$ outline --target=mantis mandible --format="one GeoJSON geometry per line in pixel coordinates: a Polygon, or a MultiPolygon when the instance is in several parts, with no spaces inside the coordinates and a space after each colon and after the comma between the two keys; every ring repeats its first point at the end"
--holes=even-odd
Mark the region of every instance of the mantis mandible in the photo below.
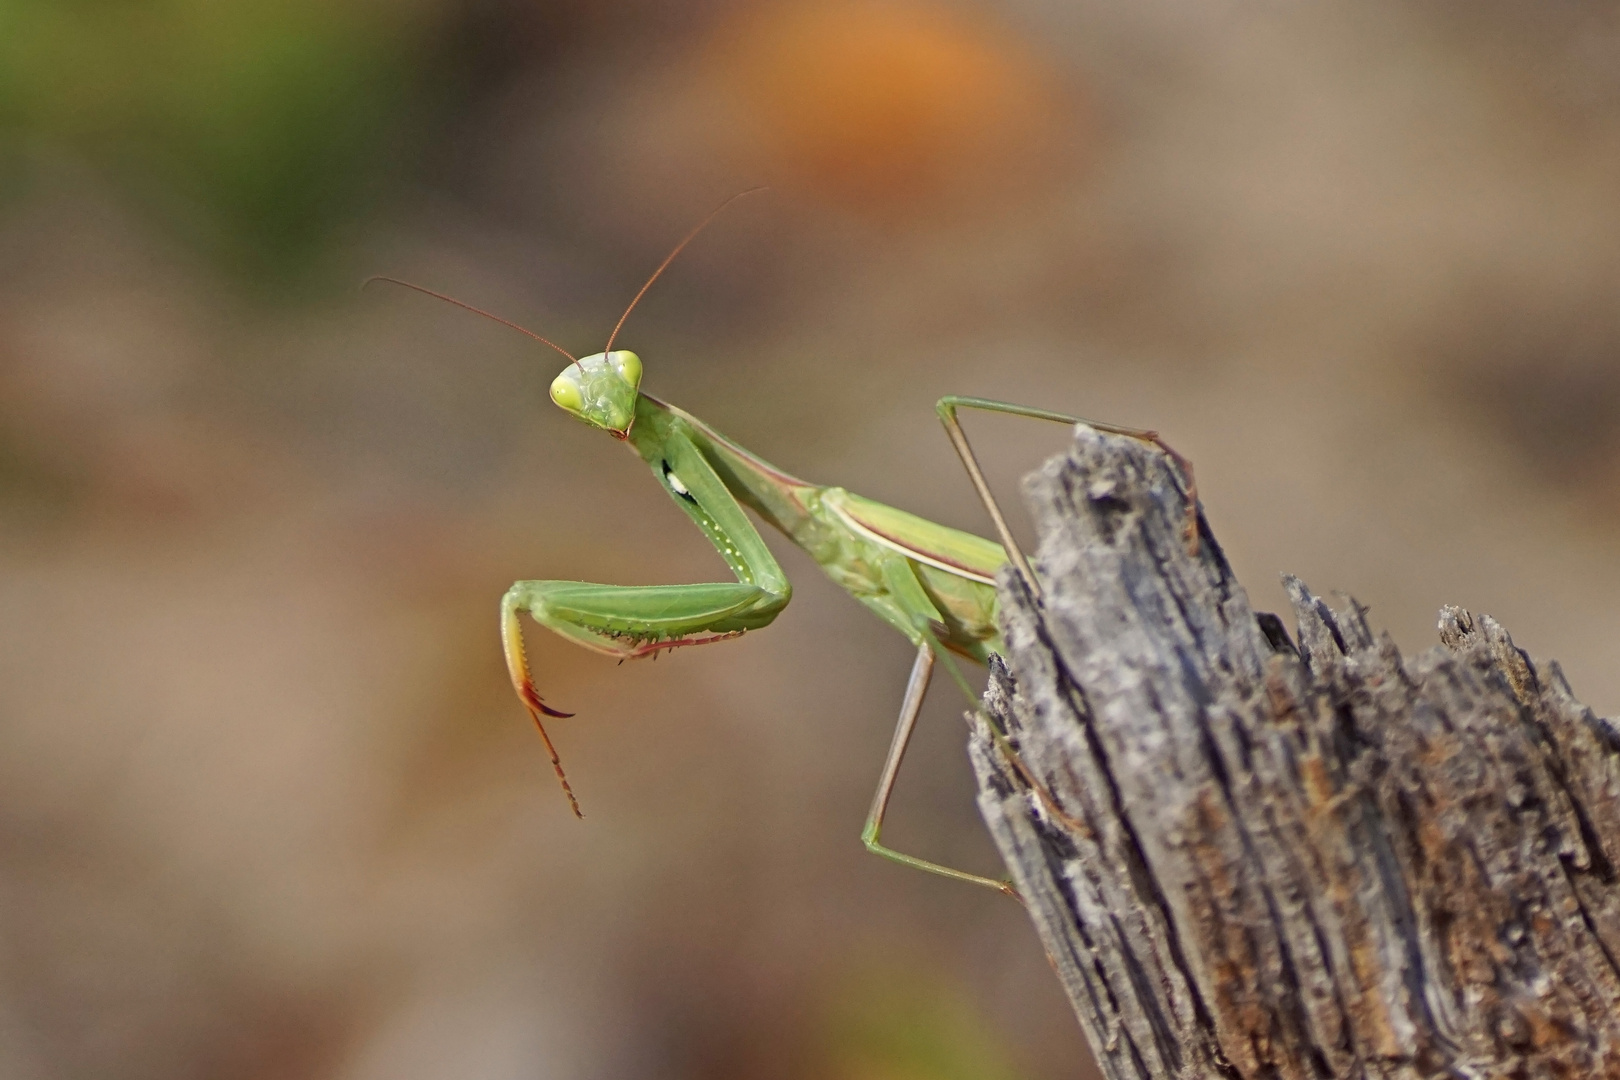
{"type": "Polygon", "coordinates": [[[894,733],[861,837],[868,850],[908,866],[1016,895],[1009,883],[898,852],[881,844],[882,825],[899,770],[938,659],[975,705],[978,699],[950,656],[954,653],[982,664],[1003,647],[997,624],[996,571],[1010,561],[1036,596],[1040,585],[1010,532],[958,420],[958,409],[975,409],[1072,424],[1152,442],[1168,454],[1183,474],[1189,499],[1188,544],[1196,546],[1196,495],[1190,463],[1150,431],[1121,427],[1052,411],[979,398],[948,396],[937,401],[937,413],[1000,537],[1000,543],[941,525],[837,487],[804,481],[771,465],[692,415],[641,390],[643,363],[635,353],[612,347],[630,312],[677,255],[717,214],[747,190],[721,204],[679,243],[637,293],[600,352],[579,358],[527,329],[432,290],[393,278],[378,278],[432,295],[521,331],[570,359],[550,387],[550,397],[563,411],[625,443],[649,466],[656,481],[698,527],[728,565],[736,581],[673,585],[625,586],[554,580],[516,581],[500,601],[501,638],[513,687],[535,723],[574,815],[583,816],[543,719],[571,716],[544,703],[535,685],[525,649],[520,614],[580,646],[623,660],[681,647],[714,644],[769,625],[791,600],[791,585],[742,507],[746,506],[812,557],[835,583],[913,643],[916,652],[894,733]]]}

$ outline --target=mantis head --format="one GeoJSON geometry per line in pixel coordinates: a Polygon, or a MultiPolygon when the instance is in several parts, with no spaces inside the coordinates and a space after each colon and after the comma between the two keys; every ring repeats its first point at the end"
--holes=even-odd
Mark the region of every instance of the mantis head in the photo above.
{"type": "Polygon", "coordinates": [[[635,406],[642,374],[642,362],[633,352],[617,350],[583,357],[563,370],[551,384],[550,396],[557,405],[584,422],[606,430],[619,439],[627,438],[635,416],[635,406]]]}
{"type": "Polygon", "coordinates": [[[642,374],[642,362],[633,352],[613,350],[613,344],[628,317],[651,286],[678,255],[725,207],[739,198],[764,188],[753,188],[733,195],[724,201],[682,239],[641,287],[614,327],[603,352],[578,359],[555,378],[551,386],[551,397],[559,407],[591,425],[605,429],[621,440],[627,438],[635,416],[635,406],[642,374]]]}

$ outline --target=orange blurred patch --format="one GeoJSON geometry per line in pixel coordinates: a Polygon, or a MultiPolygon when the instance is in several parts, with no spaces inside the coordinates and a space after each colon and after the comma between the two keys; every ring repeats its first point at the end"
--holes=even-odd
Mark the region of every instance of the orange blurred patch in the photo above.
{"type": "Polygon", "coordinates": [[[999,27],[929,3],[793,0],[745,15],[721,31],[711,70],[744,119],[750,146],[775,183],[808,188],[825,199],[852,209],[886,214],[938,206],[942,201],[1003,195],[1050,173],[1060,146],[1060,122],[1075,112],[1062,102],[1049,68],[1019,39],[999,27]]]}

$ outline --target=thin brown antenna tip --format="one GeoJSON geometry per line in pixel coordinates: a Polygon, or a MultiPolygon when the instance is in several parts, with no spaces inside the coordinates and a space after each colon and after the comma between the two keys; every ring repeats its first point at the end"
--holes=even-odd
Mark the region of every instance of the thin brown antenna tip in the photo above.
{"type": "Polygon", "coordinates": [[[448,295],[408,281],[384,275],[373,275],[361,284],[362,291],[367,285],[378,281],[391,283],[435,298],[506,326],[548,346],[568,358],[572,362],[578,365],[578,360],[572,353],[546,338],[516,323],[448,295]]]}
{"type": "Polygon", "coordinates": [[[720,203],[681,240],[645,282],[620,317],[609,337],[603,353],[610,352],[619,332],[631,313],[649,289],[686,246],[724,210],[733,202],[748,195],[768,190],[767,186],[759,185],[733,194],[720,203]]]}

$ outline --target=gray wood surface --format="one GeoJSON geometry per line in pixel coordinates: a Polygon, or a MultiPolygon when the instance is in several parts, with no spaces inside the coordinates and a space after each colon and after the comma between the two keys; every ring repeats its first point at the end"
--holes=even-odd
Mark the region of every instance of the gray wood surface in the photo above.
{"type": "Polygon", "coordinates": [[[1256,615],[1205,524],[1196,556],[1182,538],[1185,502],[1176,474],[1150,445],[1079,429],[1074,447],[1025,481],[1041,542],[1035,561],[1045,592],[1038,606],[1008,570],[1001,580],[1008,659],[993,667],[985,720],[975,717],[970,743],[983,813],[1105,1074],[1108,1078],[1620,1077],[1620,730],[1577,702],[1555,663],[1533,663],[1494,621],[1451,607],[1440,613],[1440,645],[1406,659],[1348,597],[1331,606],[1288,577],[1298,645],[1275,617],[1256,615]]]}

